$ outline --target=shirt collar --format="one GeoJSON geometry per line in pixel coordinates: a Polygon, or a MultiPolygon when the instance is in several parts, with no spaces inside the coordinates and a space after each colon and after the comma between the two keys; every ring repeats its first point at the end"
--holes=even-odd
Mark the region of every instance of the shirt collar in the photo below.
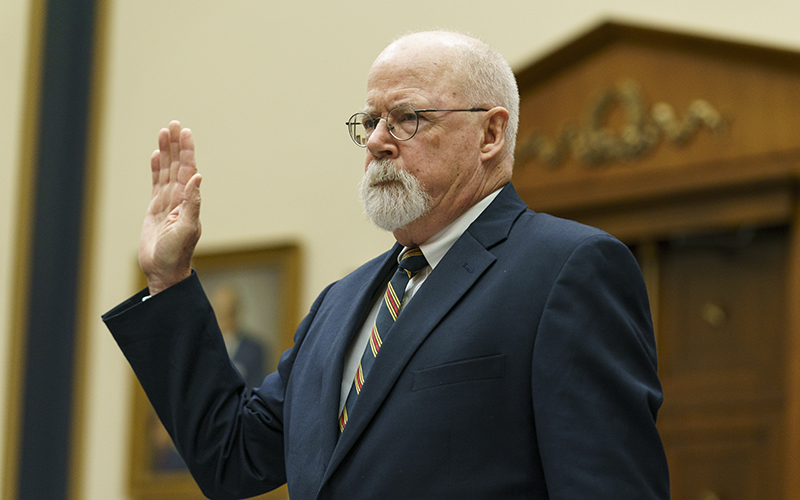
{"type": "MultiPolygon", "coordinates": [[[[438,264],[453,245],[467,229],[493,201],[503,188],[500,188],[490,194],[474,205],[437,233],[419,246],[432,270],[438,264]]],[[[405,246],[404,251],[409,248],[405,246]]]]}

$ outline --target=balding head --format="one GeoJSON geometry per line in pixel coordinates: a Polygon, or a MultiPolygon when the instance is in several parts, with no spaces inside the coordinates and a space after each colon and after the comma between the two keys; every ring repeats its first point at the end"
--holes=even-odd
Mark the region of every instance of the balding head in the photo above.
{"type": "Polygon", "coordinates": [[[413,61],[417,65],[426,65],[430,67],[431,85],[441,86],[467,108],[480,107],[488,108],[499,106],[508,110],[509,118],[505,133],[505,150],[508,160],[512,161],[519,119],[519,94],[516,80],[512,70],[503,57],[494,49],[480,40],[460,33],[447,31],[431,31],[414,33],[400,37],[383,50],[373,65],[394,64],[399,60],[413,61]]]}

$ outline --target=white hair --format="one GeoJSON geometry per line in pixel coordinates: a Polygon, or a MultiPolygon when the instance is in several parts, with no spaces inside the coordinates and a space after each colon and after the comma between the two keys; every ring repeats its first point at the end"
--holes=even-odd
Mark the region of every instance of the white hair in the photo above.
{"type": "Polygon", "coordinates": [[[452,69],[462,80],[466,107],[503,107],[510,113],[505,132],[505,151],[513,158],[519,119],[519,108],[520,98],[516,78],[509,64],[499,52],[484,42],[472,36],[453,31],[443,30],[434,32],[406,34],[397,40],[420,35],[436,36],[452,42],[449,46],[452,51],[452,69]]]}

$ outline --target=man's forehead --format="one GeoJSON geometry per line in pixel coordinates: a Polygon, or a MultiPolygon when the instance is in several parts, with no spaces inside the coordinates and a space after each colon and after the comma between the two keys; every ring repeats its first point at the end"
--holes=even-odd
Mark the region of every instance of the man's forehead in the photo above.
{"type": "Polygon", "coordinates": [[[407,95],[399,95],[393,96],[373,94],[366,99],[364,107],[362,111],[381,114],[387,112],[396,107],[402,105],[409,105],[417,109],[421,109],[433,106],[430,99],[424,99],[417,96],[407,95]]]}
{"type": "Polygon", "coordinates": [[[448,93],[447,86],[440,81],[432,82],[418,82],[414,84],[378,85],[368,87],[365,103],[365,110],[372,111],[387,111],[401,104],[408,104],[418,109],[441,106],[444,94],[448,93]]]}
{"type": "Polygon", "coordinates": [[[398,52],[386,57],[381,57],[374,62],[368,74],[368,81],[376,79],[405,79],[410,78],[419,79],[433,76],[451,70],[453,66],[453,61],[449,54],[432,52],[407,51],[405,52],[398,52]]]}
{"type": "Polygon", "coordinates": [[[388,101],[394,102],[409,99],[426,100],[437,100],[446,93],[455,91],[459,86],[453,75],[452,68],[441,63],[433,64],[429,61],[422,62],[418,61],[414,62],[410,61],[406,64],[388,64],[373,68],[368,77],[366,103],[372,105],[381,105],[388,101]]]}
{"type": "Polygon", "coordinates": [[[408,35],[392,43],[377,57],[370,70],[367,82],[367,96],[364,110],[379,110],[387,111],[398,104],[410,104],[415,107],[428,107],[440,105],[445,94],[457,94],[460,80],[455,74],[454,53],[453,49],[456,45],[465,43],[455,33],[427,32],[408,35]]]}

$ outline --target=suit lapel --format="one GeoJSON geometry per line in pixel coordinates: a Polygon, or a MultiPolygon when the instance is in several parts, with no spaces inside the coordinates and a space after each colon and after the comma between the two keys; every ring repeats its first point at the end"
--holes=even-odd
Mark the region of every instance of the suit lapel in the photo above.
{"type": "MultiPolygon", "coordinates": [[[[355,409],[350,416],[345,430],[339,438],[321,484],[324,485],[365,430],[419,346],[430,334],[441,320],[472,287],[497,259],[487,249],[503,241],[507,236],[516,218],[527,208],[509,183],[493,202],[456,242],[399,315],[390,335],[384,343],[360,395],[355,409]]],[[[338,406],[344,351],[353,331],[359,327],[363,317],[362,313],[349,332],[343,332],[341,336],[348,339],[344,347],[337,348],[337,366],[330,371],[332,379],[330,385],[336,388],[336,410],[338,406]]],[[[395,258],[398,250],[391,253],[395,258]]],[[[323,407],[327,410],[331,403],[323,407]]]]}
{"type": "Polygon", "coordinates": [[[339,438],[338,421],[338,413],[345,356],[350,342],[362,324],[375,296],[376,290],[384,287],[397,262],[397,256],[402,248],[399,244],[395,244],[372,277],[368,285],[363,287],[357,294],[350,309],[341,313],[346,319],[339,331],[335,333],[330,355],[324,360],[322,400],[321,404],[323,421],[319,424],[322,431],[322,445],[328,452],[328,457],[332,454],[339,438]]]}

